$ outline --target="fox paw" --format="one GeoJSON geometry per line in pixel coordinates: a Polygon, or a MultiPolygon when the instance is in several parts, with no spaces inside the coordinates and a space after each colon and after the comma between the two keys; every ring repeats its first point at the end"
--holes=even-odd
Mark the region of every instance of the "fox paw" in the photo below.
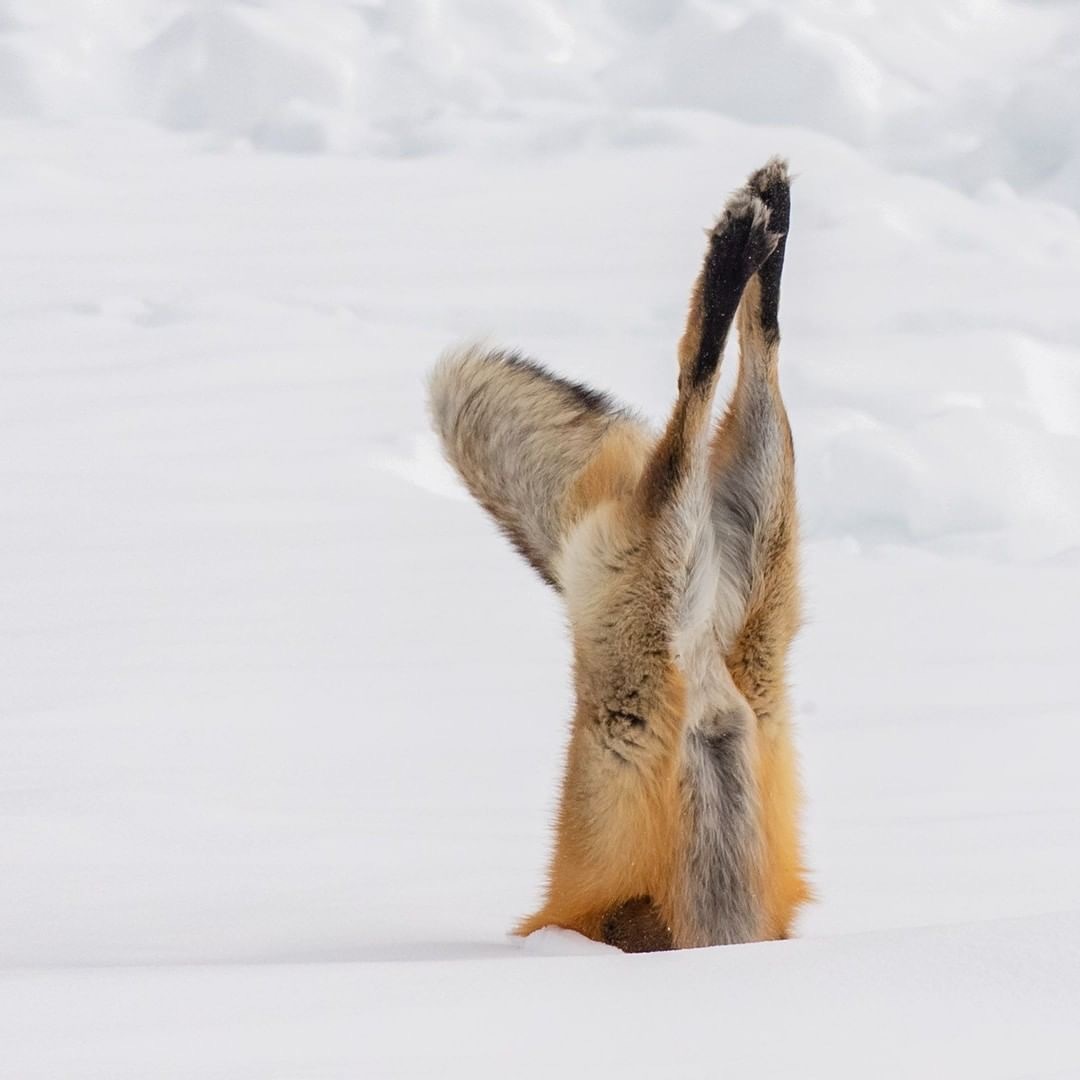
{"type": "Polygon", "coordinates": [[[774,157],[749,177],[745,189],[760,198],[769,211],[769,230],[784,235],[788,233],[790,218],[790,177],[787,162],[782,158],[774,157]]]}
{"type": "Polygon", "coordinates": [[[762,198],[747,186],[734,193],[729,199],[720,218],[712,230],[710,258],[717,276],[737,284],[740,291],[752,274],[762,266],[776,248],[783,234],[771,229],[771,211],[762,198]]]}

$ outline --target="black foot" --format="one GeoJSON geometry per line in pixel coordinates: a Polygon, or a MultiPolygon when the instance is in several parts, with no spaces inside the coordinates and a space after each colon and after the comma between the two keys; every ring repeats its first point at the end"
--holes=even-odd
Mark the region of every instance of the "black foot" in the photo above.
{"type": "Polygon", "coordinates": [[[711,234],[710,247],[706,259],[702,298],[702,331],[698,352],[693,368],[693,380],[696,385],[706,384],[716,370],[722,349],[746,284],[773,253],[783,237],[771,229],[769,207],[748,185],[732,195],[711,234]]]}
{"type": "Polygon", "coordinates": [[[780,239],[771,255],[764,263],[759,272],[761,287],[761,324],[767,337],[779,337],[778,316],[781,278],[785,253],[787,236],[790,226],[790,179],[787,164],[783,159],[774,158],[748,178],[747,189],[754,192],[769,209],[769,222],[770,230],[780,234],[780,239]]]}

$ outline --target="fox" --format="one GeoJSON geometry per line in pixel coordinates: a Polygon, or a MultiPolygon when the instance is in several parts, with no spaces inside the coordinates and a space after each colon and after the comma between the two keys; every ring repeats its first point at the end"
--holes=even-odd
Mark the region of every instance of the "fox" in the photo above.
{"type": "Polygon", "coordinates": [[[677,350],[676,398],[659,434],[607,394],[560,377],[516,351],[472,345],[445,352],[429,378],[429,408],[445,455],[470,492],[519,552],[565,603],[572,642],[575,703],[544,903],[514,931],[523,936],[548,925],[564,928],[631,953],[785,939],[801,906],[810,899],[799,826],[802,798],[793,738],[787,657],[801,620],[793,439],[779,384],[779,298],[790,219],[790,178],[787,161],[773,157],[730,196],[711,231],[677,350]],[[724,416],[714,421],[714,402],[725,345],[733,322],[738,328],[740,369],[724,416]]]}

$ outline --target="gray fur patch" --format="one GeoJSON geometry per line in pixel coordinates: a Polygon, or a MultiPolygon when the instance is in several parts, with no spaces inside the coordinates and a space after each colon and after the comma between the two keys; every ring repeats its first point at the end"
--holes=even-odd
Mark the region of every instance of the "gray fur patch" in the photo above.
{"type": "Polygon", "coordinates": [[[725,718],[711,730],[692,729],[687,732],[686,751],[685,794],[689,815],[687,863],[687,917],[697,944],[706,945],[739,943],[756,940],[760,934],[762,917],[755,890],[762,852],[757,797],[745,719],[725,718]]]}
{"type": "MultiPolygon", "coordinates": [[[[751,374],[751,382],[742,395],[739,418],[728,420],[739,426],[739,448],[724,471],[715,477],[712,506],[712,519],[726,575],[744,594],[749,591],[755,573],[762,539],[774,519],[781,496],[785,474],[790,470],[790,446],[781,406],[763,377],[751,374]]],[[[725,639],[738,627],[723,627],[725,639]]]]}

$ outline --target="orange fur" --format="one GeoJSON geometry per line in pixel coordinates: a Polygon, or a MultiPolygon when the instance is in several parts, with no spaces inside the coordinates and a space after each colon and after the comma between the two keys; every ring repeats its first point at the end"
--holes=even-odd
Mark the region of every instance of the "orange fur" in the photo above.
{"type": "MultiPolygon", "coordinates": [[[[523,935],[545,925],[559,925],[600,941],[603,919],[616,907],[639,896],[651,896],[669,926],[673,918],[670,888],[673,878],[680,805],[675,754],[657,759],[655,768],[641,783],[637,777],[621,777],[615,771],[604,789],[604,807],[589,806],[584,814],[580,802],[582,781],[595,760],[596,749],[588,744],[591,728],[581,720],[580,705],[570,746],[557,829],[557,841],[549,873],[548,900],[540,911],[522,922],[516,932],[523,935]]],[[[680,726],[682,687],[675,668],[669,669],[668,708],[652,714],[669,728],[673,741],[680,726]]]]}
{"type": "Polygon", "coordinates": [[[806,882],[798,831],[798,823],[802,800],[793,745],[786,725],[781,729],[761,731],[759,745],[759,778],[766,850],[762,888],[766,919],[765,936],[771,939],[789,937],[797,909],[812,897],[806,882]]]}
{"type": "Polygon", "coordinates": [[[638,428],[616,427],[605,436],[595,455],[574,481],[567,496],[563,511],[564,528],[568,530],[586,513],[606,501],[625,500],[634,494],[651,447],[638,428]]]}

